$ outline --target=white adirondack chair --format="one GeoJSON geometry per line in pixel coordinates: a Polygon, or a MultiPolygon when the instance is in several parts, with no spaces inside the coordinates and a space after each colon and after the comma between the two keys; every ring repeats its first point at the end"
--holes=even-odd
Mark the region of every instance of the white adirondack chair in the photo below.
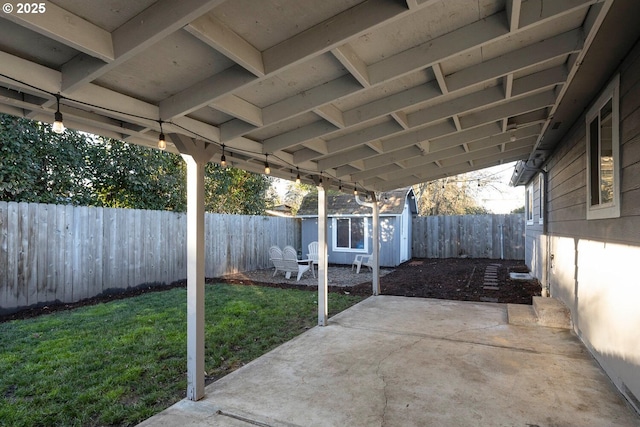
{"type": "Polygon", "coordinates": [[[352,272],[354,267],[357,267],[356,272],[356,274],[359,274],[362,265],[366,266],[370,269],[369,270],[373,271],[373,254],[363,255],[364,254],[360,254],[356,255],[352,264],[352,272]]]}
{"type": "Polygon", "coordinates": [[[318,243],[319,242],[315,241],[308,244],[308,249],[307,258],[312,260],[314,264],[318,264],[318,243]]]}
{"type": "Polygon", "coordinates": [[[270,246],[269,251],[270,260],[274,265],[275,269],[272,277],[275,276],[278,271],[285,271],[285,267],[283,257],[283,253],[281,249],[277,246],[270,246]]]}
{"type": "Polygon", "coordinates": [[[312,273],[315,278],[315,274],[314,267],[316,265],[318,265],[319,261],[318,244],[317,240],[308,244],[308,249],[307,258],[312,261],[311,262],[312,273]]]}
{"type": "Polygon", "coordinates": [[[303,273],[307,271],[311,268],[312,263],[310,259],[304,260],[298,260],[297,256],[297,252],[294,248],[290,246],[286,246],[283,251],[283,255],[284,271],[287,271],[285,276],[288,280],[291,276],[291,273],[297,273],[297,281],[299,281],[303,273]]]}

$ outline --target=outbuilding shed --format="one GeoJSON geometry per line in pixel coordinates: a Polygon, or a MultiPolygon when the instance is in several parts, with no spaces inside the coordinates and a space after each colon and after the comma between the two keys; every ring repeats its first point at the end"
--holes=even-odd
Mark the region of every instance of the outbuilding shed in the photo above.
{"type": "MultiPolygon", "coordinates": [[[[354,194],[336,194],[327,196],[328,237],[327,246],[330,263],[350,265],[357,254],[372,254],[372,209],[359,203],[354,194]]],[[[382,193],[378,200],[380,223],[380,266],[393,267],[411,259],[411,217],[417,213],[417,207],[413,191],[410,187],[394,191],[382,193]]],[[[302,253],[305,254],[309,243],[318,240],[318,206],[317,193],[311,193],[304,198],[297,215],[302,221],[302,253]]]]}

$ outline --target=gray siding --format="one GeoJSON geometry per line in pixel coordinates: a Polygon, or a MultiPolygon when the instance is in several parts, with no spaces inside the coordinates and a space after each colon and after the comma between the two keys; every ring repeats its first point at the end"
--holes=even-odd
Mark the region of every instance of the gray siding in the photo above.
{"type": "Polygon", "coordinates": [[[580,118],[569,137],[549,162],[548,193],[548,210],[549,216],[548,233],[553,234],[562,234],[611,242],[636,245],[640,243],[640,83],[640,50],[637,45],[629,60],[621,70],[620,99],[620,149],[621,171],[621,218],[586,221],[586,129],[584,115],[580,118]]]}
{"type": "Polygon", "coordinates": [[[533,220],[526,223],[525,236],[525,262],[534,276],[538,278],[545,289],[547,285],[547,280],[546,267],[547,257],[542,255],[546,251],[547,241],[545,235],[545,224],[544,224],[546,213],[542,212],[542,223],[541,220],[541,202],[544,212],[547,208],[544,205],[545,195],[541,193],[538,180],[543,179],[545,189],[548,185],[544,173],[540,173],[533,178],[529,188],[533,193],[533,220]]]}
{"type": "MultiPolygon", "coordinates": [[[[616,385],[635,407],[640,411],[640,349],[637,344],[640,340],[640,331],[637,327],[640,323],[640,283],[637,279],[637,262],[640,257],[640,43],[636,45],[620,68],[620,151],[621,179],[621,214],[619,218],[587,220],[586,124],[584,114],[576,123],[548,162],[547,197],[547,232],[535,226],[527,228],[527,264],[540,266],[533,271],[543,281],[547,277],[552,295],[564,301],[571,310],[575,330],[616,385]]],[[[599,94],[599,90],[594,95],[594,100],[599,94]]]]}

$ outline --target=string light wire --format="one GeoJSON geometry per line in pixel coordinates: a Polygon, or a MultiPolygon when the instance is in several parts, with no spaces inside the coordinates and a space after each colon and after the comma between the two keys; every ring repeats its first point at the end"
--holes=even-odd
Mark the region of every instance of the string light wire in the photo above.
{"type": "MultiPolygon", "coordinates": [[[[118,110],[79,100],[64,96],[58,93],[53,93],[13,77],[0,73],[0,77],[13,81],[19,84],[55,98],[59,107],[60,100],[66,100],[78,104],[104,111],[152,122],[161,122],[176,127],[206,142],[217,145],[223,150],[221,160],[226,166],[225,145],[174,122],[170,121],[163,122],[154,118],[118,110]]],[[[255,157],[262,155],[263,153],[237,148],[233,148],[235,152],[255,157]]],[[[270,154],[282,163],[289,166],[294,167],[299,171],[299,167],[289,162],[274,154],[270,154]]],[[[491,174],[480,179],[485,179],[503,173],[512,168],[510,167],[505,169],[491,174]]],[[[266,159],[269,154],[265,154],[265,173],[270,173],[270,168],[266,159]]],[[[468,179],[452,181],[450,182],[471,182],[479,179],[468,179]]],[[[318,174],[317,171],[302,169],[311,174],[318,174]]],[[[354,194],[357,194],[357,182],[354,185],[354,194]]]]}

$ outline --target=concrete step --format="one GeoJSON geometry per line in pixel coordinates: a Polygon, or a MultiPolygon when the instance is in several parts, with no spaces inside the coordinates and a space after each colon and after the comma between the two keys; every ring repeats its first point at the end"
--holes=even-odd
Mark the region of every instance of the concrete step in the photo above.
{"type": "Polygon", "coordinates": [[[535,311],[531,305],[515,304],[507,304],[508,323],[513,325],[524,326],[533,326],[538,324],[537,322],[538,320],[535,311]]]}
{"type": "Polygon", "coordinates": [[[553,298],[537,297],[533,297],[533,305],[511,304],[507,304],[508,323],[513,325],[524,326],[536,326],[534,325],[557,328],[571,329],[570,312],[562,302],[553,298]]]}
{"type": "Polygon", "coordinates": [[[571,324],[570,311],[560,300],[553,298],[537,297],[533,297],[533,304],[532,306],[538,318],[538,323],[542,326],[567,329],[571,329],[571,324]]]}

